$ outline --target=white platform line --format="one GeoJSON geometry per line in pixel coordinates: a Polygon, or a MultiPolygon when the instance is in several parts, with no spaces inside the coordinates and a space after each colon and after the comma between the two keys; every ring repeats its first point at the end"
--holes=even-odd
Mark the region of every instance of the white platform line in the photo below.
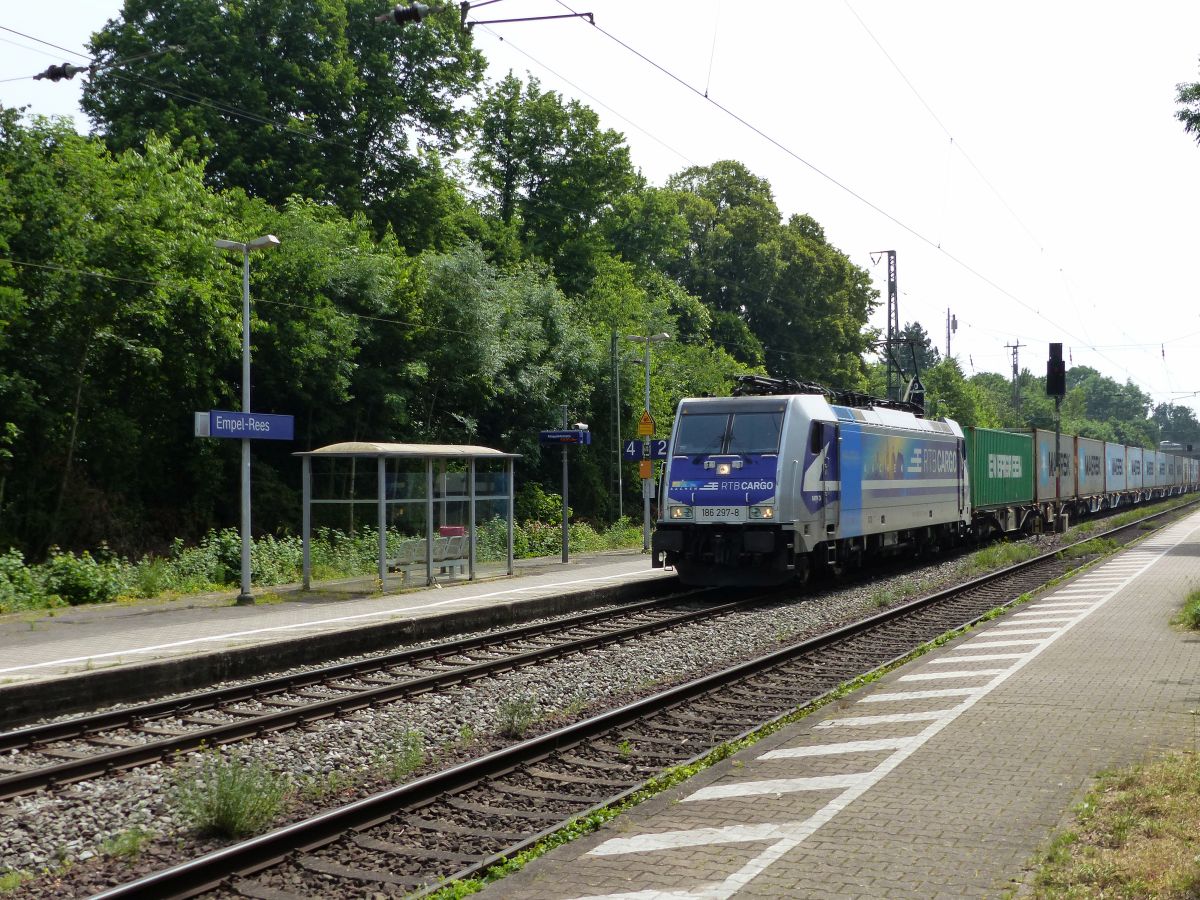
{"type": "Polygon", "coordinates": [[[1093,605],[1085,600],[1075,600],[1074,601],[1050,602],[1036,604],[1038,609],[1085,609],[1093,605]]]}
{"type": "Polygon", "coordinates": [[[1009,653],[1007,654],[979,654],[964,656],[954,656],[930,660],[928,664],[933,665],[938,665],[984,661],[997,661],[1019,659],[1024,657],[1026,653],[1009,653]]]}
{"type": "Polygon", "coordinates": [[[1046,638],[1017,639],[994,641],[985,641],[978,637],[959,647],[955,648],[957,652],[981,650],[1004,647],[1026,646],[1043,642],[1046,638]]]}
{"type": "Polygon", "coordinates": [[[184,640],[140,647],[132,647],[116,651],[60,659],[16,666],[0,668],[0,674],[57,666],[61,666],[114,657],[134,656],[200,644],[273,633],[281,633],[331,624],[344,623],[393,616],[403,617],[418,611],[490,599],[526,592],[540,593],[573,586],[617,580],[631,580],[628,572],[618,574],[550,583],[529,583],[525,586],[476,594],[413,606],[391,607],[366,613],[320,619],[281,625],[227,632],[184,640]]]}
{"type": "Polygon", "coordinates": [[[858,703],[900,702],[952,697],[959,697],[970,696],[978,690],[974,688],[947,688],[940,689],[879,693],[872,694],[861,698],[858,703]]]}
{"type": "Polygon", "coordinates": [[[758,759],[788,759],[867,752],[904,749],[915,739],[910,737],[905,737],[811,745],[791,748],[781,748],[762,754],[758,759]]]}
{"type": "MultiPolygon", "coordinates": [[[[932,723],[872,771],[871,776],[848,788],[807,819],[789,822],[680,830],[609,839],[591,850],[589,855],[606,856],[655,850],[741,842],[772,841],[759,855],[728,876],[719,884],[707,882],[684,895],[712,900],[726,900],[737,893],[898,767],[929,740],[1035,659],[1066,631],[1061,629],[1053,638],[1045,639],[1024,658],[995,678],[992,682],[932,723]]],[[[666,892],[642,891],[635,894],[611,895],[613,900],[617,897],[666,900],[666,892]]],[[[1180,528],[1179,544],[1197,529],[1193,526],[1185,532],[1180,528]]],[[[1114,591],[1097,605],[1097,609],[1118,593],[1114,591]]],[[[1148,567],[1158,558],[1148,561],[1148,567]]]]}
{"type": "Polygon", "coordinates": [[[813,730],[826,730],[845,727],[853,728],[872,727],[878,725],[896,724],[925,721],[936,721],[946,717],[955,715],[958,710],[958,706],[945,709],[920,712],[865,716],[847,717],[826,720],[814,726],[813,730]]]}
{"type": "Polygon", "coordinates": [[[1007,669],[1000,668],[996,669],[956,670],[932,673],[918,673],[901,677],[897,680],[904,682],[916,682],[962,678],[973,678],[1003,674],[1007,669]]]}
{"type": "Polygon", "coordinates": [[[696,791],[682,800],[688,802],[737,797],[817,791],[840,790],[855,786],[870,776],[871,772],[847,774],[778,779],[769,779],[737,783],[713,785],[696,791]]]}
{"type": "Polygon", "coordinates": [[[1020,619],[1022,624],[1029,621],[1042,622],[1058,621],[1065,622],[1070,621],[1077,616],[1078,612],[1048,610],[1050,611],[1031,611],[1014,614],[1010,619],[1015,620],[1020,619]]]}
{"type": "MultiPolygon", "coordinates": [[[[1022,635],[1030,635],[1038,633],[1042,633],[1046,635],[1058,633],[1062,628],[1036,627],[1028,627],[1018,628],[1010,627],[1004,630],[996,630],[987,632],[988,636],[1007,637],[1014,637],[1022,635]]],[[[1030,623],[1035,625],[1038,623],[1030,623]]]]}

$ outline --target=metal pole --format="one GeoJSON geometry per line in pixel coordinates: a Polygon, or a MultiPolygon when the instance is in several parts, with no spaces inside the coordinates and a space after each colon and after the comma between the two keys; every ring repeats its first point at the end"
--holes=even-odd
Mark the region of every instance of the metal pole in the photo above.
{"type": "Polygon", "coordinates": [[[1062,398],[1056,395],[1055,400],[1055,473],[1056,483],[1055,532],[1060,531],[1062,522],[1061,481],[1060,421],[1060,409],[1062,398]]]}
{"type": "Polygon", "coordinates": [[[378,550],[378,573],[380,585],[380,589],[386,591],[387,571],[387,528],[386,505],[386,459],[381,455],[377,461],[377,528],[378,550]]]}
{"type": "Polygon", "coordinates": [[[477,488],[476,479],[476,459],[472,456],[468,462],[468,507],[469,511],[468,518],[468,579],[474,581],[476,577],[476,522],[477,518],[476,499],[477,488]]]}
{"type": "MultiPolygon", "coordinates": [[[[562,512],[561,561],[567,564],[569,556],[568,490],[568,455],[567,444],[562,444],[562,512]]],[[[568,407],[563,405],[563,429],[566,430],[568,425],[568,407]]]]}
{"type": "Polygon", "coordinates": [[[311,466],[311,457],[305,455],[302,459],[302,560],[303,586],[305,590],[309,590],[311,586],[311,466]]]}
{"type": "Polygon", "coordinates": [[[620,430],[621,416],[620,393],[620,359],[618,351],[618,342],[616,329],[612,335],[612,347],[614,371],[615,396],[616,412],[615,426],[617,441],[617,456],[616,461],[617,467],[618,519],[623,519],[623,472],[622,439],[620,430]]]}
{"type": "MultiPolygon", "coordinates": [[[[247,436],[241,440],[241,513],[240,520],[241,542],[241,565],[240,592],[236,600],[237,605],[253,605],[254,601],[251,591],[251,546],[250,478],[251,472],[250,441],[247,436]]],[[[251,410],[250,389],[250,307],[249,290],[250,246],[243,246],[242,371],[242,412],[249,414],[251,410]]]]}
{"type": "MultiPolygon", "coordinates": [[[[652,479],[643,479],[642,487],[644,504],[643,517],[643,551],[647,553],[650,549],[651,509],[651,487],[653,483],[652,479]]],[[[644,360],[645,364],[645,409],[648,415],[650,412],[650,348],[651,342],[649,333],[645,338],[644,360]]]]}
{"type": "Polygon", "coordinates": [[[507,486],[506,516],[507,520],[507,574],[511,576],[515,572],[514,561],[514,517],[515,495],[515,467],[514,462],[511,458],[506,461],[505,471],[507,486]]]}

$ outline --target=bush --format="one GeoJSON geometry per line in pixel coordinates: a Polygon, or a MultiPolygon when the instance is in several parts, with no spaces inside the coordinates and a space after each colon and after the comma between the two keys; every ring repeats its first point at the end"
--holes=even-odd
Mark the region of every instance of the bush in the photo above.
{"type": "Polygon", "coordinates": [[[41,582],[34,576],[34,572],[25,565],[23,555],[14,548],[0,555],[0,613],[5,613],[29,609],[38,609],[66,605],[60,597],[47,594],[41,582]]]}
{"type": "Polygon", "coordinates": [[[54,594],[71,605],[77,605],[112,602],[126,590],[125,567],[120,559],[99,561],[86,551],[77,557],[73,554],[60,552],[55,547],[49,560],[39,567],[38,575],[47,593],[54,594]]]}
{"type": "Polygon", "coordinates": [[[290,792],[290,785],[286,776],[271,771],[260,763],[236,757],[223,757],[215,753],[205,755],[197,766],[182,775],[176,784],[173,799],[182,817],[201,834],[235,837],[242,837],[262,832],[277,816],[290,792]]]}

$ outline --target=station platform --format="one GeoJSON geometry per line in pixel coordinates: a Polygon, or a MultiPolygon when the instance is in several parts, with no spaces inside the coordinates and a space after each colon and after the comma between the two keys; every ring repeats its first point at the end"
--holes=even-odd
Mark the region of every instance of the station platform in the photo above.
{"type": "Polygon", "coordinates": [[[511,625],[543,616],[579,612],[600,604],[639,599],[675,573],[652,569],[648,555],[633,550],[573,555],[565,565],[559,557],[517,561],[514,575],[442,582],[389,594],[372,594],[371,581],[356,592],[341,583],[334,589],[302,591],[296,586],[266,590],[256,605],[234,606],[235,593],[0,615],[0,729],[11,728],[42,712],[71,712],[101,702],[115,702],[196,689],[213,683],[464,632],[511,625]]]}
{"type": "Polygon", "coordinates": [[[1056,830],[1069,824],[1072,809],[1101,771],[1149,760],[1164,751],[1193,749],[1200,698],[1200,637],[1168,625],[1189,592],[1200,585],[1200,514],[1194,514],[1079,576],[985,624],[618,817],[590,835],[554,850],[484,890],[481,898],[651,900],[742,897],[799,898],[949,898],[1019,896],[1027,889],[1027,866],[1056,830]]]}

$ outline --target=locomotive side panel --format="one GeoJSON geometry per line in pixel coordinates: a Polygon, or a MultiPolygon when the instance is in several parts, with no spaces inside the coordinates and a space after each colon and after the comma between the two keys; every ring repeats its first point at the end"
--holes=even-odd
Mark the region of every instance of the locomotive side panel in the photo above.
{"type": "Polygon", "coordinates": [[[915,431],[877,423],[841,421],[840,428],[841,496],[838,536],[844,539],[961,521],[968,514],[967,481],[960,437],[951,431],[915,431]]]}

